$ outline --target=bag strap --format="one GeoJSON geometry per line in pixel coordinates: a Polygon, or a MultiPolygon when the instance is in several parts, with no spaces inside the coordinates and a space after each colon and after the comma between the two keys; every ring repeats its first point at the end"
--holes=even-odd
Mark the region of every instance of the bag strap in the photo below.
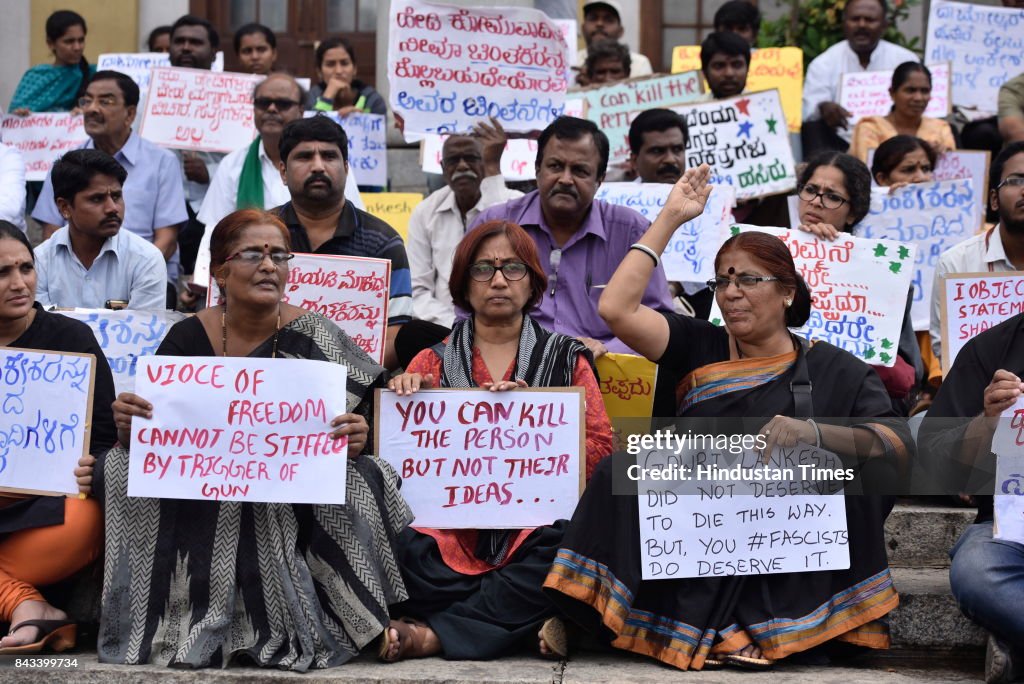
{"type": "Polygon", "coordinates": [[[795,410],[793,417],[799,419],[814,418],[814,413],[812,399],[812,383],[809,376],[806,359],[806,354],[810,345],[806,339],[798,337],[799,343],[798,356],[795,363],[793,379],[790,384],[790,389],[793,394],[795,410]]]}

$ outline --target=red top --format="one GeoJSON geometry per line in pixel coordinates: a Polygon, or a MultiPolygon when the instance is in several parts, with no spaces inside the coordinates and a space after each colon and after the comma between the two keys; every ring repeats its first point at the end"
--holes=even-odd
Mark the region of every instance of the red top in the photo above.
{"type": "MultiPolygon", "coordinates": [[[[598,462],[613,451],[613,435],[598,383],[588,362],[579,355],[573,374],[573,386],[583,387],[585,392],[586,450],[586,477],[588,481],[598,462]]],[[[474,553],[477,543],[478,531],[474,529],[446,530],[415,527],[419,532],[430,535],[436,540],[443,559],[449,567],[461,573],[471,575],[484,573],[502,566],[493,566],[476,557],[474,553]]],[[[406,372],[424,375],[431,374],[437,379],[441,378],[442,364],[440,357],[428,348],[420,352],[406,368],[406,372]]],[[[478,349],[474,346],[472,361],[472,377],[478,385],[494,381],[487,368],[478,349]]],[[[507,563],[521,543],[532,533],[534,529],[522,529],[515,537],[503,564],[507,563]]],[[[514,359],[501,379],[510,380],[515,365],[514,359]]]]}

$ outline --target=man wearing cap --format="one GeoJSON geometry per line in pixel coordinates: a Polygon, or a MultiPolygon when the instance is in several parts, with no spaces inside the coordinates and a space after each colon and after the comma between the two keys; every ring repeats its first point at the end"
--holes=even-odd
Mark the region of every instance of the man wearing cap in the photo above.
{"type": "MultiPolygon", "coordinates": [[[[589,2],[583,5],[583,21],[581,27],[581,31],[587,47],[579,51],[577,57],[577,67],[582,68],[586,60],[588,51],[595,42],[606,40],[619,41],[624,33],[624,29],[621,22],[621,4],[615,0],[601,0],[597,2],[589,2]]],[[[652,75],[652,69],[649,59],[642,54],[631,52],[629,77],[633,78],[652,75]]]]}

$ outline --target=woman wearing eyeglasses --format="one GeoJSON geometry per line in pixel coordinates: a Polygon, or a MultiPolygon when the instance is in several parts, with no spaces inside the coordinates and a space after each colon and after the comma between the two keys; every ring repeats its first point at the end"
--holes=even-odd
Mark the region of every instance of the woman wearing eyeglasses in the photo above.
{"type": "Polygon", "coordinates": [[[242,210],[228,215],[214,229],[211,241],[211,266],[225,303],[172,326],[157,355],[213,357],[219,356],[311,359],[344,364],[349,370],[346,391],[348,412],[332,419],[333,437],[348,436],[348,457],[345,506],[198,501],[127,497],[128,450],[132,421],[151,419],[154,408],[144,398],[125,392],[112,404],[121,444],[108,455],[103,473],[106,526],[106,568],[98,654],[101,661],[128,664],[151,663],[179,667],[223,666],[241,656],[262,666],[303,671],[343,664],[382,633],[388,621],[387,602],[405,599],[405,588],[397,566],[394,541],[413,516],[398,491],[398,477],[385,463],[366,456],[373,388],[382,384],[384,371],[327,318],[281,302],[291,257],[288,231],[276,216],[259,210],[242,210]]]}
{"type": "MultiPolygon", "coordinates": [[[[545,330],[528,315],[543,295],[547,282],[532,239],[519,225],[501,220],[485,222],[468,233],[456,248],[449,285],[454,302],[471,316],[456,323],[446,341],[415,356],[406,373],[391,380],[388,386],[404,396],[426,387],[483,388],[496,392],[523,387],[583,386],[586,394],[586,469],[588,477],[598,462],[612,451],[612,434],[588,350],[579,340],[545,330]]],[[[526,638],[532,638],[542,621],[555,611],[540,589],[565,529],[565,520],[534,529],[492,530],[407,529],[401,536],[401,566],[410,598],[392,611],[402,617],[392,622],[381,645],[380,658],[388,662],[440,653],[448,659],[491,659],[513,650],[526,638]]]]}
{"type": "MultiPolygon", "coordinates": [[[[678,314],[657,312],[641,304],[642,293],[675,229],[702,212],[709,192],[707,165],[688,170],[672,190],[666,204],[645,235],[625,257],[602,296],[598,310],[615,335],[649,359],[685,379],[678,386],[677,416],[696,419],[754,418],[768,449],[806,443],[855,458],[862,473],[888,477],[908,455],[912,439],[905,427],[884,418],[894,414],[877,374],[849,353],[827,343],[802,341],[789,330],[808,320],[811,296],[785,244],[767,233],[745,232],[730,238],[717,253],[712,287],[725,319],[725,327],[678,314]],[[825,424],[836,417],[854,417],[853,427],[825,424]]],[[[642,581],[637,497],[613,494],[612,470],[625,470],[629,457],[607,459],[599,464],[577,508],[544,587],[561,612],[614,647],[645,655],[679,668],[705,669],[726,664],[750,668],[770,667],[774,661],[833,639],[878,649],[889,646],[888,627],[882,620],[898,603],[884,548],[883,523],[892,502],[869,496],[846,497],[850,569],[844,570],[642,581]]],[[[785,521],[764,521],[764,532],[786,528],[785,521]]],[[[694,540],[683,540],[690,553],[702,552],[694,540]]]]}

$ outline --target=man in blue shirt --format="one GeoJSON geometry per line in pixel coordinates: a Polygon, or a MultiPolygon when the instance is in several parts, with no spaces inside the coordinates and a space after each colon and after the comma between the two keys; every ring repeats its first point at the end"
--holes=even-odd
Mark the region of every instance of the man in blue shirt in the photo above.
{"type": "MultiPolygon", "coordinates": [[[[90,139],[79,149],[96,149],[112,156],[129,173],[124,185],[124,227],[155,245],[162,253],[167,263],[167,277],[173,283],[177,282],[178,264],[176,255],[178,226],[187,219],[180,166],[173,154],[141,138],[132,128],[139,99],[139,88],[130,77],[115,71],[100,71],[93,76],[79,104],[83,112],[85,129],[90,139]]],[[[44,237],[50,237],[64,222],[56,204],[51,179],[48,175],[32,216],[43,225],[44,237]]]]}
{"type": "Polygon", "coordinates": [[[60,214],[68,223],[36,249],[37,301],[44,305],[91,308],[126,308],[146,310],[165,309],[166,291],[163,256],[154,245],[129,231],[120,230],[125,210],[122,187],[127,175],[123,167],[111,156],[98,150],[74,150],[55,163],[50,172],[60,214]]]}

